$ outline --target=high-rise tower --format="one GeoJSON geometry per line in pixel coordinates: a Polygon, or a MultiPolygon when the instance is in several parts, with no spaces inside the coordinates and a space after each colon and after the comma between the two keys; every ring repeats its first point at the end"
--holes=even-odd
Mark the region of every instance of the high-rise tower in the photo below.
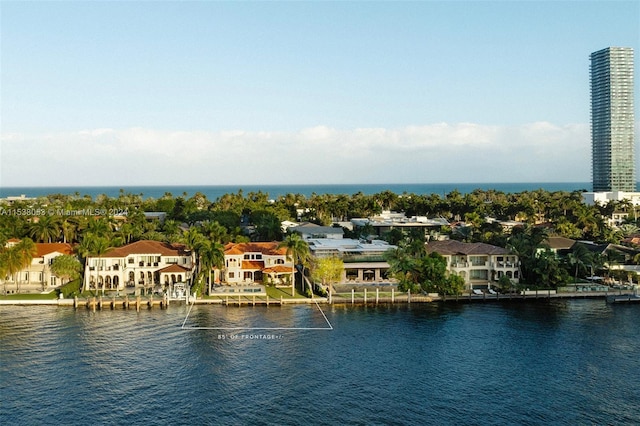
{"type": "Polygon", "coordinates": [[[593,192],[602,192],[619,191],[632,192],[636,191],[634,147],[634,61],[632,48],[610,47],[591,53],[590,58],[591,98],[592,171],[593,192]]]}

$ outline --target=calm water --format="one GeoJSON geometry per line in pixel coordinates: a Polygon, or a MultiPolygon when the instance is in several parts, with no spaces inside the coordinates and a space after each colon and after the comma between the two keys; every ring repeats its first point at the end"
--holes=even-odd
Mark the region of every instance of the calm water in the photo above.
{"type": "Polygon", "coordinates": [[[90,311],[48,307],[0,307],[0,424],[172,424],[321,424],[394,425],[417,424],[640,424],[640,340],[637,333],[640,306],[611,306],[602,301],[574,301],[362,307],[323,307],[334,330],[285,330],[281,328],[329,328],[320,311],[311,306],[247,307],[196,306],[187,316],[187,306],[172,305],[167,311],[90,311]],[[221,330],[226,327],[268,327],[272,330],[221,330]]]}
{"type": "Polygon", "coordinates": [[[72,194],[89,195],[93,197],[103,194],[113,197],[117,197],[121,189],[131,194],[143,194],[145,198],[161,198],[167,191],[174,196],[180,196],[185,192],[189,197],[198,192],[203,193],[211,202],[225,194],[234,194],[241,190],[245,193],[262,191],[274,199],[289,193],[304,195],[308,197],[314,193],[319,194],[339,194],[352,195],[359,192],[368,195],[382,192],[388,190],[398,194],[406,193],[421,194],[437,194],[442,196],[456,190],[464,194],[477,189],[487,190],[492,189],[508,193],[514,193],[542,189],[550,191],[561,191],[590,190],[592,184],[581,182],[547,182],[545,183],[450,183],[428,184],[361,184],[323,185],[231,185],[225,186],[213,185],[191,186],[138,186],[120,187],[116,186],[92,187],[0,187],[0,197],[15,196],[23,194],[29,197],[37,197],[52,194],[72,194]]]}

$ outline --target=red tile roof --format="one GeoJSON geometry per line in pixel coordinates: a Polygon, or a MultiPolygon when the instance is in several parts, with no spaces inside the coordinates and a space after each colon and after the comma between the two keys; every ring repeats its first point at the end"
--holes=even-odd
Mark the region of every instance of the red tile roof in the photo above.
{"type": "Polygon", "coordinates": [[[66,243],[36,243],[37,253],[35,257],[42,257],[48,254],[52,253],[57,252],[68,255],[73,255],[73,250],[71,245],[66,243]]]}
{"type": "Polygon", "coordinates": [[[182,256],[189,255],[190,253],[183,244],[173,244],[149,240],[142,240],[124,246],[112,249],[99,257],[126,257],[132,254],[142,254],[168,256],[182,256]]]}
{"type": "Polygon", "coordinates": [[[255,261],[242,261],[242,265],[241,267],[242,269],[251,270],[262,270],[264,267],[264,262],[262,261],[257,261],[253,260],[255,261]]]}
{"type": "Polygon", "coordinates": [[[190,271],[190,269],[184,267],[176,264],[173,264],[161,269],[156,272],[163,273],[184,273],[190,271]]]}
{"type": "Polygon", "coordinates": [[[247,243],[228,243],[225,247],[224,255],[237,255],[247,253],[260,253],[270,255],[286,255],[286,248],[278,248],[279,242],[251,242],[247,243]]]}
{"type": "Polygon", "coordinates": [[[292,272],[292,268],[281,265],[277,265],[275,266],[266,268],[261,272],[268,273],[290,273],[292,272]]]}

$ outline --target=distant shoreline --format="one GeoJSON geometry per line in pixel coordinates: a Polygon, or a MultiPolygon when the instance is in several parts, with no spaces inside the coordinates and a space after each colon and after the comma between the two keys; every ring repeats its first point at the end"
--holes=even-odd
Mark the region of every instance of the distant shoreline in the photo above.
{"type": "Polygon", "coordinates": [[[212,201],[225,194],[234,194],[240,191],[246,194],[250,192],[263,192],[274,198],[288,194],[300,194],[308,197],[314,194],[345,194],[350,195],[360,192],[366,195],[389,191],[399,194],[405,193],[412,194],[433,194],[444,195],[456,190],[464,194],[477,190],[492,190],[508,193],[515,193],[527,191],[544,190],[552,192],[557,191],[591,190],[591,182],[527,182],[501,183],[423,183],[331,184],[241,185],[141,185],[119,186],[35,186],[0,187],[0,198],[23,195],[33,198],[56,194],[87,196],[95,197],[102,194],[116,198],[122,191],[132,194],[141,195],[145,198],[160,198],[166,193],[170,193],[174,196],[181,196],[185,193],[190,197],[199,191],[212,201]]]}

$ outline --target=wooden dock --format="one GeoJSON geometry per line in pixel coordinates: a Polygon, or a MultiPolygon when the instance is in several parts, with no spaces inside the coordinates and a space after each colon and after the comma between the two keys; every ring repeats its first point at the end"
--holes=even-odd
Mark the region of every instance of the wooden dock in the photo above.
{"type": "Polygon", "coordinates": [[[640,303],[640,297],[636,295],[632,294],[626,294],[624,295],[620,295],[608,296],[607,298],[607,302],[609,303],[628,304],[640,303]]]}
{"type": "Polygon", "coordinates": [[[156,307],[163,309],[166,309],[169,305],[170,301],[167,297],[159,298],[154,298],[151,296],[143,299],[140,295],[132,298],[131,299],[128,295],[123,298],[116,297],[106,298],[101,296],[82,299],[75,297],[73,300],[73,304],[74,308],[84,307],[93,311],[107,309],[115,309],[119,308],[126,309],[135,309],[139,312],[142,307],[150,309],[156,307]]]}

